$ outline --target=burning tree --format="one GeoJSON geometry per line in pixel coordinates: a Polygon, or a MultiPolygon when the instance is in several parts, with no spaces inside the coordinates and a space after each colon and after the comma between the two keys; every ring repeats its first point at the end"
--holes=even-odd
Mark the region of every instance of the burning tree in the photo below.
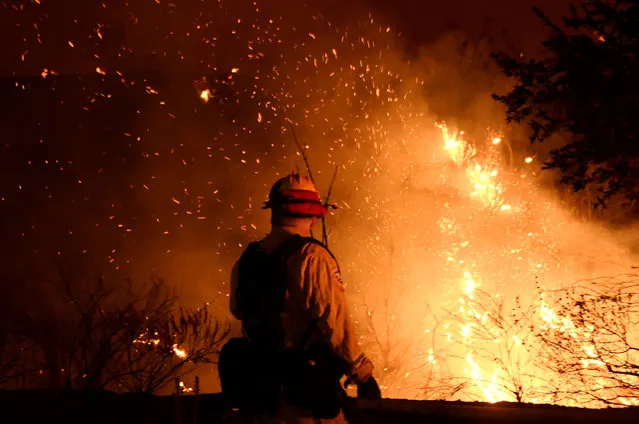
{"type": "Polygon", "coordinates": [[[534,334],[531,330],[535,314],[534,301],[527,304],[522,303],[520,298],[516,297],[512,305],[508,305],[505,298],[499,295],[493,295],[483,290],[479,290],[469,283],[468,289],[459,300],[459,310],[450,313],[453,322],[457,323],[459,331],[452,334],[453,340],[466,347],[466,355],[464,359],[467,365],[467,373],[472,381],[481,391],[482,398],[492,401],[506,400],[520,402],[529,402],[538,395],[539,376],[535,374],[532,362],[534,355],[534,334]]]}
{"type": "Polygon", "coordinates": [[[558,309],[556,313],[547,307],[543,317],[545,323],[538,334],[543,343],[542,353],[547,367],[561,377],[563,387],[554,394],[559,401],[565,400],[598,405],[639,405],[639,276],[635,274],[584,281],[558,292],[558,309]]]}

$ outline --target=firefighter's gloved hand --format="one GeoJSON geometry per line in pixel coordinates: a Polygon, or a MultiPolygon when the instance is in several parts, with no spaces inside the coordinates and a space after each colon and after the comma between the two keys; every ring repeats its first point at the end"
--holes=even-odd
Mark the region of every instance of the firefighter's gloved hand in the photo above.
{"type": "Polygon", "coordinates": [[[353,383],[357,385],[362,384],[367,382],[370,377],[372,377],[372,372],[374,368],[373,363],[366,357],[362,355],[361,359],[358,362],[353,368],[351,374],[348,379],[348,384],[353,383]]]}
{"type": "Polygon", "coordinates": [[[378,400],[382,397],[380,388],[376,380],[373,376],[370,376],[365,383],[357,384],[357,398],[362,399],[374,400],[378,400]]]}
{"type": "Polygon", "coordinates": [[[350,384],[354,384],[357,386],[358,398],[374,400],[381,399],[381,391],[375,379],[372,374],[374,367],[370,359],[362,355],[360,359],[352,369],[352,373],[346,381],[345,385],[347,388],[350,384]]]}

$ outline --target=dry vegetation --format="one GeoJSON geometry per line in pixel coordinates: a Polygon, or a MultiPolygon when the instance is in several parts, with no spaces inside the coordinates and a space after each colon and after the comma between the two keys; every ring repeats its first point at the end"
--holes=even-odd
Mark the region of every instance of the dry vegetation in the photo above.
{"type": "Polygon", "coordinates": [[[168,284],[156,278],[137,286],[128,280],[118,284],[108,284],[103,277],[89,279],[68,277],[61,272],[58,279],[50,280],[21,281],[23,307],[5,310],[6,322],[14,323],[11,328],[3,328],[0,338],[0,382],[6,388],[103,389],[117,391],[156,393],[196,369],[198,363],[213,362],[230,329],[210,315],[206,305],[196,309],[179,308],[177,298],[168,284]]]}

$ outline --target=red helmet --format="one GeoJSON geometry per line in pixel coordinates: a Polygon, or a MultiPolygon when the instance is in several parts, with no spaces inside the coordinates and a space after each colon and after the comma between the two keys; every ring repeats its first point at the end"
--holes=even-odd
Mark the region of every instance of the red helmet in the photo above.
{"type": "Polygon", "coordinates": [[[298,173],[292,173],[287,176],[280,179],[274,184],[270,191],[268,200],[265,204],[264,208],[271,208],[274,212],[292,216],[313,217],[324,218],[328,212],[326,206],[322,204],[320,196],[314,184],[309,178],[298,173]]]}

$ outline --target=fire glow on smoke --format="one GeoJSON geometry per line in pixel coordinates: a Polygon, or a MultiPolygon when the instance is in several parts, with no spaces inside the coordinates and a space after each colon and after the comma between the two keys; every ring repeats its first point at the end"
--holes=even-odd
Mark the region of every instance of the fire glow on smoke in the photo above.
{"type": "MultiPolygon", "coordinates": [[[[375,322],[369,305],[365,306],[369,330],[374,334],[370,345],[375,346],[384,367],[382,373],[386,395],[401,397],[456,398],[493,402],[516,401],[584,406],[588,396],[557,400],[555,394],[571,390],[571,385],[542,365],[540,341],[533,335],[552,330],[581,342],[575,344],[583,353],[582,368],[594,367],[605,370],[606,366],[590,342],[592,329],[573,323],[570,317],[558,315],[548,301],[546,291],[561,287],[561,282],[570,282],[571,273],[583,269],[578,257],[568,262],[568,256],[561,257],[555,250],[564,243],[565,230],[561,228],[570,220],[553,201],[548,200],[541,205],[537,199],[530,199],[531,193],[541,196],[531,177],[535,173],[522,167],[516,172],[508,172],[494,149],[503,139],[495,136],[482,153],[463,138],[463,132],[453,132],[444,124],[438,124],[441,134],[441,147],[455,165],[460,176],[458,195],[466,200],[455,209],[444,204],[447,213],[437,221],[441,237],[434,253],[444,259],[433,271],[445,271],[438,285],[430,285],[421,290],[404,293],[406,285],[394,290],[388,285],[381,303],[383,318],[375,322]],[[404,319],[401,329],[395,322],[404,319]],[[441,289],[446,294],[431,293],[441,289]]],[[[619,396],[620,404],[637,405],[639,401],[631,391],[608,392],[609,397],[619,396]]],[[[600,377],[590,381],[602,389],[611,385],[600,377]]],[[[530,157],[522,158],[524,164],[531,164],[530,157]]]]}
{"type": "MultiPolygon", "coordinates": [[[[446,38],[421,58],[408,64],[396,32],[367,12],[346,23],[334,23],[321,14],[283,2],[236,1],[200,2],[196,6],[159,1],[111,5],[94,1],[79,25],[72,8],[61,9],[37,2],[23,8],[3,6],[25,21],[19,28],[24,45],[17,58],[22,65],[34,67],[49,86],[52,105],[71,128],[81,130],[73,111],[92,117],[91,128],[104,127],[108,137],[91,147],[86,134],[55,142],[55,130],[34,135],[29,156],[23,158],[22,180],[0,185],[0,203],[17,206],[26,190],[45,200],[40,209],[60,211],[60,222],[49,216],[14,226],[15,237],[29,247],[48,239],[56,242],[39,250],[61,256],[87,254],[123,274],[147,275],[151,268],[171,281],[185,281],[185,298],[210,301],[222,319],[227,319],[228,272],[245,245],[268,231],[268,217],[259,207],[273,180],[302,164],[289,132],[293,125],[307,149],[320,190],[325,191],[335,166],[339,171],[331,199],[340,207],[328,218],[331,245],[343,267],[362,344],[374,361],[386,397],[512,401],[555,402],[546,389],[554,377],[536,366],[530,331],[518,317],[534,312],[537,327],[569,325],[544,298],[544,292],[596,275],[611,275],[627,270],[634,259],[607,232],[574,220],[552,195],[539,188],[537,161],[498,130],[503,117],[497,112],[461,124],[473,128],[471,136],[435,120],[428,105],[452,103],[472,88],[455,66],[440,60],[442,49],[454,58],[455,38],[446,38]],[[64,68],[69,61],[84,70],[72,92],[57,89],[57,77],[77,71],[64,68]],[[441,95],[438,80],[458,79],[460,85],[441,95]],[[71,27],[64,40],[42,20],[71,27]],[[161,72],[170,82],[139,74],[147,67],[161,72]],[[516,325],[505,326],[492,318],[501,314],[516,325]],[[72,61],[59,60],[47,53],[56,49],[72,61]]],[[[15,86],[36,105],[46,100],[27,83],[16,81],[15,86]]],[[[175,356],[184,357],[186,347],[173,345],[175,356]]]]}

